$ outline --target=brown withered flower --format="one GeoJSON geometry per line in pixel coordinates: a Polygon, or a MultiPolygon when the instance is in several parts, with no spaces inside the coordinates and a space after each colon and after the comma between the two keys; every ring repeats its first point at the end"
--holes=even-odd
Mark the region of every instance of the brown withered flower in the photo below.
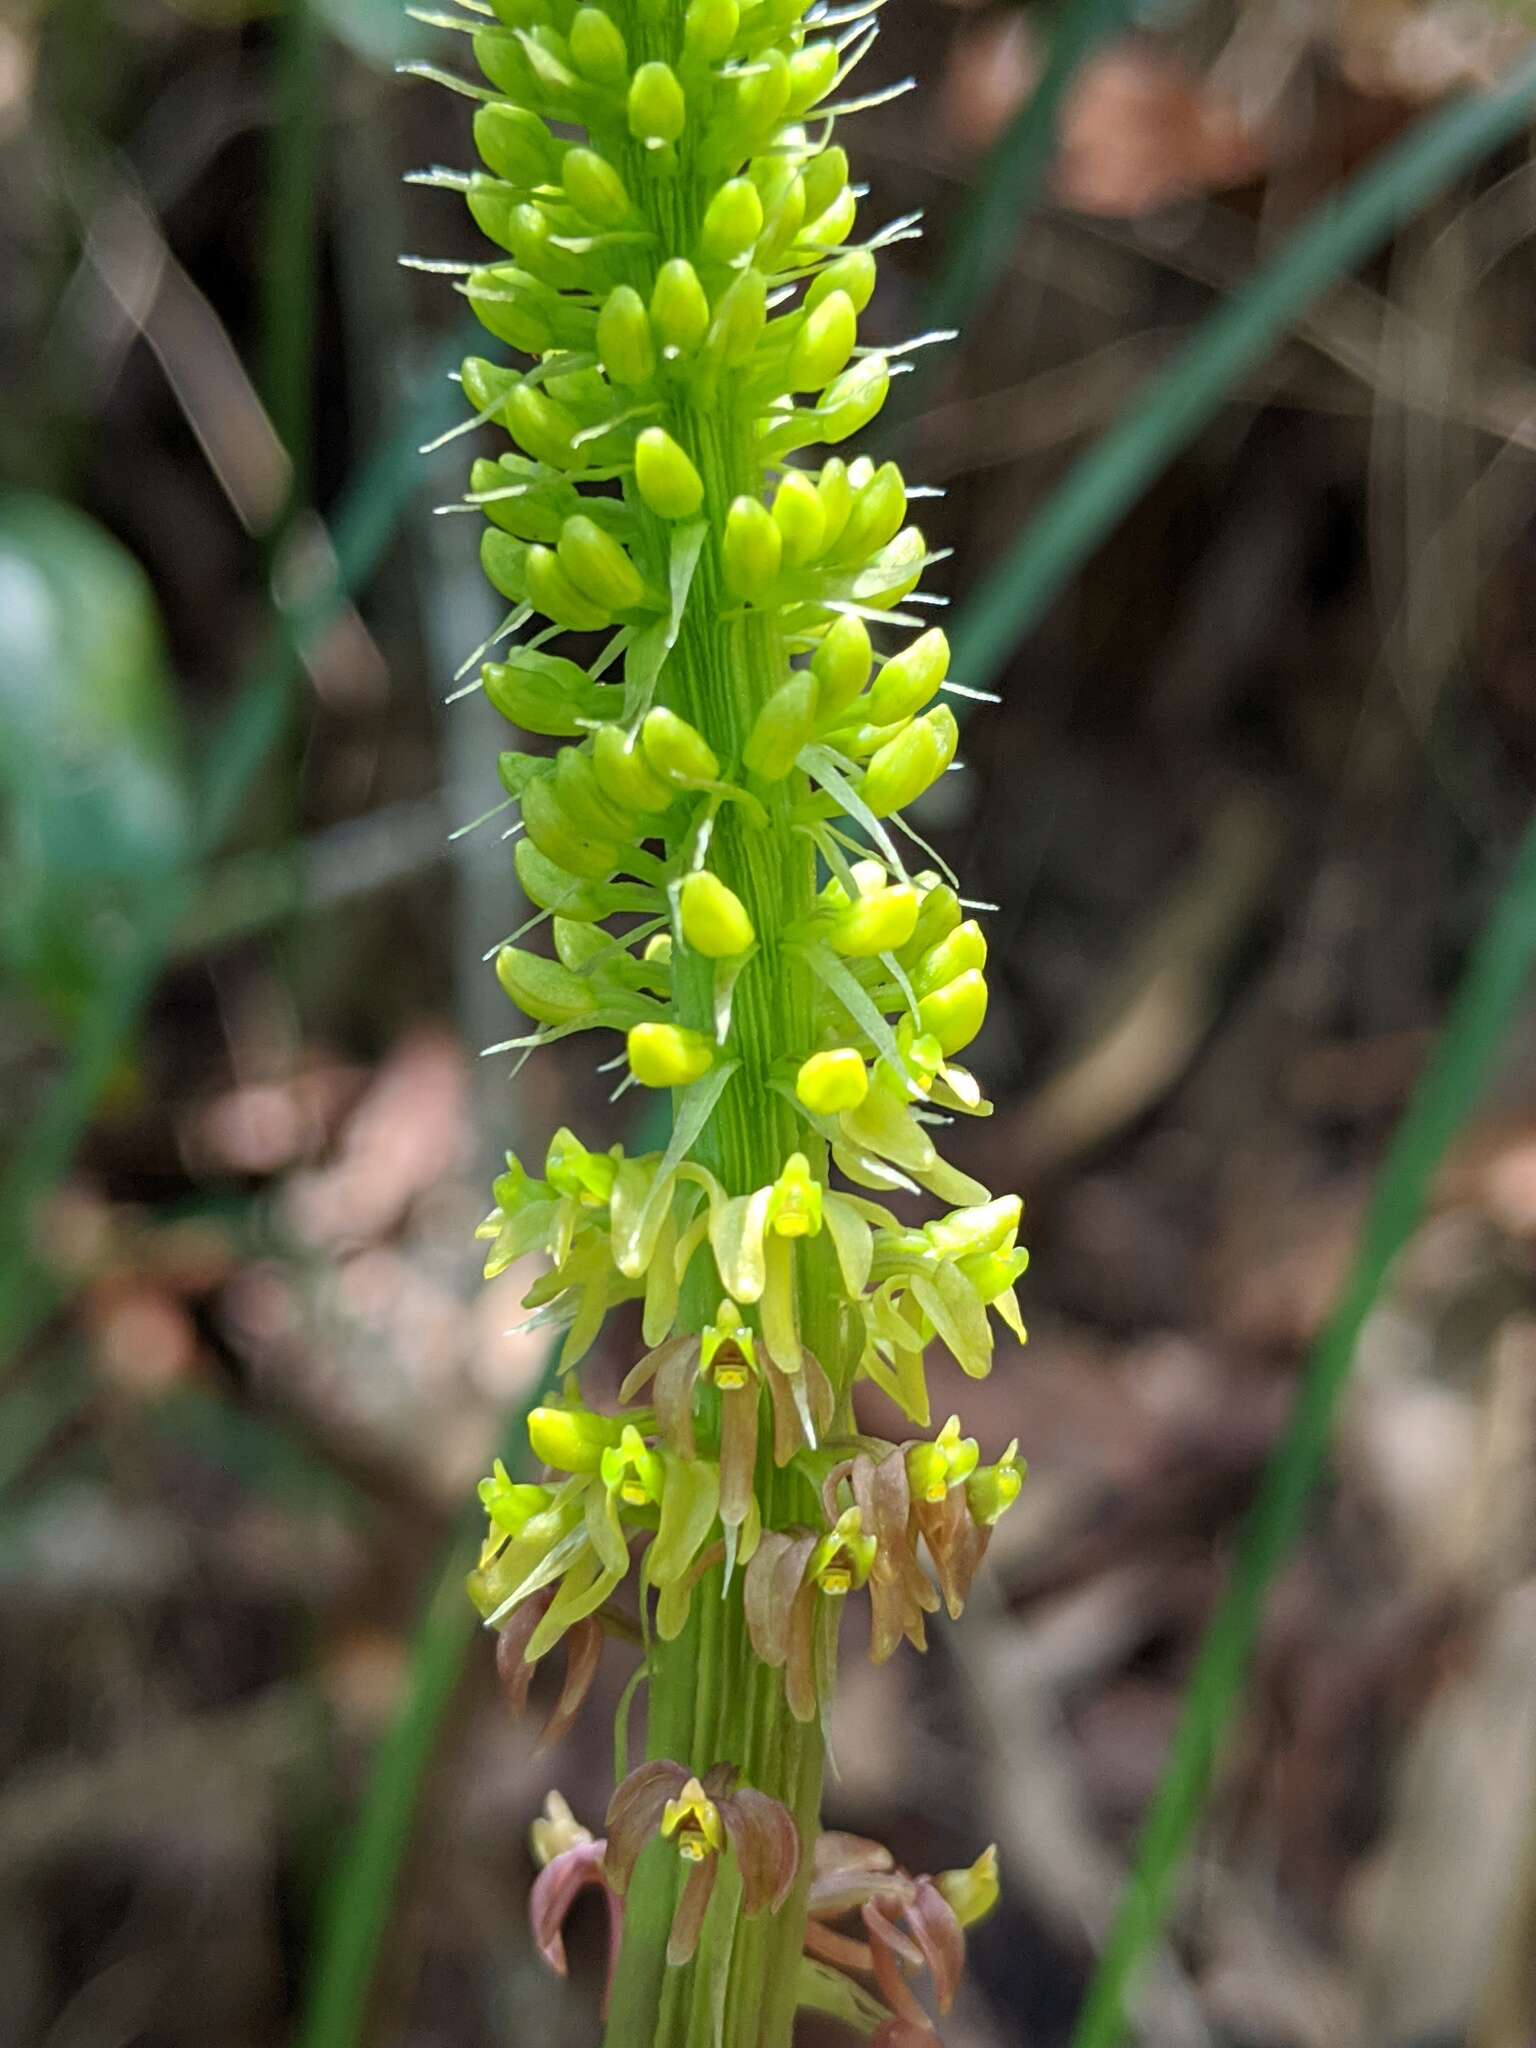
{"type": "Polygon", "coordinates": [[[890,2015],[872,2037],[887,2048],[933,2048],[938,2037],[907,1979],[927,1972],[940,2013],[949,2011],[965,1964],[964,1928],[990,1911],[998,1896],[995,1849],[988,1849],[969,1869],[916,1877],[899,1868],[884,1845],[858,1836],[828,1830],[815,1843],[805,1955],[848,1976],[872,1979],[890,2015]],[[862,1924],[862,1939],[831,1924],[856,1912],[862,1924]]]}
{"type": "MultiPolygon", "coordinates": [[[[560,1696],[536,1743],[540,1750],[551,1747],[565,1736],[586,1698],[597,1672],[604,1640],[604,1623],[595,1615],[577,1621],[566,1631],[566,1668],[560,1696]]],[[[536,1665],[526,1657],[527,1646],[556,1592],[554,1587],[526,1601],[513,1611],[498,1633],[496,1649],[497,1672],[505,1694],[514,1711],[524,1712],[536,1665]]]]}

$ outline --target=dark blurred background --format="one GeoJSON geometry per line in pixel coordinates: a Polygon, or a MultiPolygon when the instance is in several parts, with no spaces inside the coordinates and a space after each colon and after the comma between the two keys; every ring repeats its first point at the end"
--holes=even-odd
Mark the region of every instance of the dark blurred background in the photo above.
{"type": "MultiPolygon", "coordinates": [[[[471,1489],[543,1366],[508,1280],[483,1289],[470,1234],[501,1151],[627,1127],[580,1039],[523,1072],[476,1052],[513,1028],[482,955],[521,920],[501,820],[449,837],[495,804],[496,718],[453,674],[497,620],[457,498],[470,443],[414,455],[455,419],[453,281],[396,267],[478,249],[457,201],[400,175],[469,159],[467,101],[392,73],[400,56],[456,57],[387,0],[11,0],[0,21],[0,671],[7,1242],[0,1299],[0,2043],[6,2048],[468,2048],[593,2040],[600,1928],[578,1922],[572,1989],[541,1971],[526,1934],[527,1825],[551,1782],[596,1826],[609,1788],[612,1685],[552,1759],[506,1713],[458,1590],[471,1489]]],[[[1320,301],[1128,512],[1012,660],[921,823],[994,917],[992,1013],[974,1056],[998,1113],[955,1134],[958,1163],[1028,1199],[1030,1341],[962,1402],[988,1447],[1018,1434],[1034,1473],[963,1628],[875,1673],[848,1648],[828,1815],[932,1871],[1000,1843],[1005,1903],[978,1933],[949,2048],[1065,2044],[1240,1521],[1354,1246],[1367,1192],[1529,811],[1535,764],[1536,165],[1523,138],[1490,157],[1320,301]]],[[[1304,1543],[1274,1585],[1250,1693],[1135,2028],[1151,2048],[1530,2048],[1536,2021],[1536,1041],[1519,1030],[1438,1177],[1432,1206],[1369,1315],[1304,1543]]],[[[1004,275],[879,434],[945,496],[927,509],[957,610],[1064,474],[1219,302],[1380,146],[1523,56],[1523,17],[1454,0],[1174,0],[1100,42],[1077,69],[1038,204],[1021,192],[1004,275]]],[[[930,235],[887,254],[869,332],[913,332],[995,142],[1028,105],[1056,17],[1036,7],[899,0],[871,68],[923,86],[850,132],[869,224],[923,208],[930,235]]]]}

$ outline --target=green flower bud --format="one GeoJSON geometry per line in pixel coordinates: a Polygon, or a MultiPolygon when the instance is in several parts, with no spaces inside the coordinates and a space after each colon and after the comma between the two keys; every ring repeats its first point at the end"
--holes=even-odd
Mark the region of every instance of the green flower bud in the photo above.
{"type": "Polygon", "coordinates": [[[845,367],[857,340],[857,317],[851,301],[841,292],[831,292],[807,316],[791,353],[786,374],[790,390],[821,390],[832,382],[845,367]]]}
{"type": "Polygon", "coordinates": [[[505,531],[522,541],[551,541],[558,538],[560,517],[552,502],[553,491],[529,486],[526,471],[537,473],[537,466],[516,455],[499,462],[478,458],[471,466],[470,482],[473,493],[492,496],[493,501],[481,506],[485,516],[505,531]],[[497,496],[510,483],[523,485],[520,495],[509,497],[497,496]]]}
{"type": "Polygon", "coordinates": [[[829,1116],[858,1107],[868,1093],[870,1082],[864,1059],[855,1049],[846,1047],[814,1054],[799,1067],[795,1084],[796,1094],[802,1105],[814,1114],[829,1116]]]}
{"type": "Polygon", "coordinates": [[[694,870],[685,877],[679,889],[679,915],[682,934],[689,947],[707,958],[729,958],[745,952],[755,941],[756,934],[748,912],[738,896],[715,875],[707,870],[694,870]]]}
{"type": "Polygon", "coordinates": [[[586,982],[556,961],[512,946],[503,946],[496,956],[496,974],[506,995],[529,1017],[539,1024],[560,1025],[577,1022],[591,1014],[597,1007],[596,999],[586,982]]]}
{"type": "Polygon", "coordinates": [[[707,207],[700,231],[700,247],[705,256],[716,262],[731,263],[750,251],[762,233],[764,222],[762,202],[756,187],[748,177],[729,179],[717,188],[707,207]]]}
{"type": "Polygon", "coordinates": [[[782,119],[792,85],[789,62],[781,50],[771,47],[757,54],[753,71],[737,80],[737,105],[740,122],[742,148],[748,148],[758,139],[765,141],[782,119]]]}
{"type": "MultiPolygon", "coordinates": [[[[534,82],[537,96],[545,102],[547,110],[558,118],[569,118],[578,112],[581,99],[580,81],[570,67],[568,46],[563,36],[545,19],[535,19],[527,25],[526,33],[520,39],[522,57],[534,82]]],[[[529,97],[524,89],[514,95],[520,100],[529,97]]]]}
{"type": "Polygon", "coordinates": [[[598,355],[608,376],[619,384],[635,388],[648,382],[655,373],[656,357],[649,318],[639,294],[629,285],[618,285],[608,295],[597,317],[596,340],[598,355]]]}
{"type": "Polygon", "coordinates": [[[947,706],[940,706],[915,721],[874,753],[859,789],[862,797],[876,817],[884,817],[909,805],[943,774],[953,759],[958,740],[958,726],[947,706]]]}
{"type": "Polygon", "coordinates": [[[963,915],[955,890],[931,874],[916,878],[922,893],[918,921],[911,938],[901,953],[901,964],[909,969],[961,923],[963,915]]]}
{"type": "Polygon", "coordinates": [[[632,609],[644,602],[646,586],[624,548],[585,514],[574,514],[563,522],[558,547],[559,564],[581,595],[614,612],[632,609]]]}
{"type": "Polygon", "coordinates": [[[637,737],[616,724],[605,724],[596,733],[593,741],[592,768],[599,786],[610,801],[626,811],[657,814],[669,808],[676,793],[649,768],[637,737]]]}
{"type": "Polygon", "coordinates": [[[635,484],[644,503],[656,516],[668,519],[690,518],[698,512],[703,500],[703,484],[695,465],[678,443],[661,427],[654,426],[644,429],[635,441],[635,484]]]}
{"type": "Polygon", "coordinates": [[[631,1423],[624,1426],[618,1445],[604,1450],[601,1457],[600,1472],[605,1487],[631,1508],[652,1505],[660,1502],[665,1470],[660,1457],[646,1446],[639,1432],[631,1423]]]}
{"type": "Polygon", "coordinates": [[[785,162],[778,165],[785,175],[785,182],[764,195],[765,227],[757,252],[759,263],[766,268],[773,266],[783,257],[797,237],[805,217],[805,191],[803,179],[785,162]]]}
{"type": "Polygon", "coordinates": [[[860,617],[852,613],[839,615],[828,629],[812,657],[811,668],[819,683],[819,720],[824,724],[832,722],[857,698],[868,680],[873,658],[867,626],[860,617]]]}
{"type": "Polygon", "coordinates": [[[932,700],[948,672],[949,644],[942,629],[933,628],[918,637],[884,665],[871,688],[868,715],[873,724],[886,724],[912,716],[932,700]]]}
{"type": "Polygon", "coordinates": [[[548,181],[557,173],[561,147],[555,141],[542,118],[528,109],[497,100],[480,105],[475,114],[473,124],[474,144],[480,157],[495,175],[524,190],[548,181]]]}
{"type": "Polygon", "coordinates": [[[598,7],[582,6],[572,19],[567,39],[572,63],[578,72],[593,83],[610,87],[620,85],[628,75],[628,54],[623,34],[610,15],[598,7]]]}
{"type": "Polygon", "coordinates": [[[531,456],[557,469],[572,467],[579,455],[572,442],[580,427],[574,416],[557,401],[519,381],[508,392],[502,411],[502,417],[513,439],[531,456]]]}
{"type": "Polygon", "coordinates": [[[811,311],[834,292],[841,291],[847,296],[857,312],[863,312],[872,298],[877,278],[877,266],[874,256],[867,250],[849,251],[821,270],[808,288],[803,302],[805,310],[811,311]]]}
{"type": "Polygon", "coordinates": [[[611,623],[611,611],[593,601],[572,582],[554,551],[541,544],[528,548],[525,565],[527,599],[554,622],[575,631],[594,631],[611,623]]]}
{"type": "Polygon", "coordinates": [[[486,28],[474,32],[472,46],[477,64],[498,91],[520,101],[528,99],[533,82],[528,63],[518,37],[497,28],[486,28]]]}
{"type": "Polygon", "coordinates": [[[761,271],[749,268],[738,275],[718,300],[709,334],[709,346],[726,366],[740,366],[751,358],[766,321],[766,281],[761,271]]]}
{"type": "Polygon", "coordinates": [[[682,133],[686,120],[686,107],[683,89],[669,66],[660,62],[649,62],[640,66],[631,80],[627,98],[627,118],[631,134],[649,148],[658,148],[675,141],[682,133]]]}
{"type": "Polygon", "coordinates": [[[807,217],[814,220],[830,205],[848,182],[849,168],[847,154],[840,146],[832,145],[823,150],[806,165],[801,173],[805,195],[807,217]]]}
{"type": "Polygon", "coordinates": [[[531,201],[514,206],[507,217],[503,245],[511,250],[524,270],[547,287],[558,290],[576,288],[583,280],[582,263],[572,252],[559,246],[556,240],[556,229],[543,205],[531,201]]]}
{"type": "Polygon", "coordinates": [[[736,0],[690,0],[685,17],[684,34],[684,51],[705,64],[717,63],[731,51],[739,26],[740,10],[736,0]]]}
{"type": "Polygon", "coordinates": [[[674,1088],[686,1086],[702,1077],[713,1066],[715,1055],[713,1044],[704,1034],[670,1024],[645,1022],[632,1027],[627,1034],[627,1054],[631,1074],[640,1085],[656,1088],[674,1088]]]}
{"type": "Polygon", "coordinates": [[[619,174],[608,161],[594,150],[584,147],[573,147],[566,152],[562,167],[562,181],[568,200],[585,218],[602,227],[616,227],[629,216],[630,199],[619,174]]]}
{"type": "Polygon", "coordinates": [[[791,772],[802,748],[811,740],[815,730],[818,695],[817,678],[808,670],[796,671],[772,693],[760,711],[743,750],[743,762],[749,770],[768,781],[780,780],[791,772]]]}
{"type": "Polygon", "coordinates": [[[803,566],[815,560],[822,550],[825,528],[825,516],[816,486],[803,470],[789,469],[782,476],[773,500],[772,517],[782,536],[782,558],[784,566],[791,568],[803,566]]]}
{"type": "Polygon", "coordinates": [[[908,883],[870,889],[839,910],[825,937],[832,950],[845,958],[865,958],[894,951],[905,943],[916,923],[919,906],[917,892],[908,883]]]}
{"type": "Polygon", "coordinates": [[[552,863],[570,874],[589,881],[606,881],[613,875],[620,858],[620,845],[592,835],[575,825],[558,798],[552,772],[531,781],[521,794],[521,808],[524,827],[529,839],[552,863]]]}
{"type": "Polygon", "coordinates": [[[808,221],[802,229],[800,239],[814,248],[833,248],[845,241],[851,232],[857,218],[857,203],[852,187],[845,186],[834,198],[825,210],[808,221]]]}
{"type": "Polygon", "coordinates": [[[767,598],[778,576],[782,554],[782,535],[772,516],[758,499],[744,495],[736,498],[728,508],[722,546],[722,569],[726,587],[733,595],[761,603],[767,598]]]}
{"type": "Polygon", "coordinates": [[[980,1030],[986,1014],[988,994],[985,978],[979,969],[972,968],[920,1000],[919,1019],[922,1029],[937,1038],[946,1058],[952,1057],[972,1041],[980,1030]]]}
{"type": "Polygon", "coordinates": [[[643,960],[669,965],[672,959],[673,941],[670,933],[656,932],[645,944],[642,954],[643,960]]]}
{"type": "Polygon", "coordinates": [[[912,987],[920,998],[940,988],[968,969],[985,967],[988,950],[984,933],[976,920],[966,920],[923,956],[912,973],[912,987]]]}
{"type": "Polygon", "coordinates": [[[585,722],[604,717],[606,706],[616,698],[622,703],[622,692],[595,682],[576,663],[538,651],[515,650],[506,663],[486,663],[481,672],[487,701],[504,717],[530,732],[561,738],[580,737],[585,722]]]}
{"type": "Polygon", "coordinates": [[[483,178],[477,174],[470,179],[468,191],[464,195],[464,203],[469,209],[469,217],[487,240],[495,243],[498,249],[510,249],[512,245],[512,217],[522,203],[515,191],[510,191],[497,178],[483,178]]]}
{"type": "MultiPolygon", "coordinates": [[[[587,923],[558,916],[551,920],[556,956],[571,972],[582,973],[601,957],[611,957],[611,943],[606,934],[587,923]]],[[[576,1147],[578,1141],[563,1127],[551,1144],[552,1153],[561,1139],[576,1147]]],[[[546,1175],[554,1182],[554,1169],[546,1162],[546,1175]]],[[[579,1148],[584,1157],[603,1156],[586,1154],[585,1148],[579,1148]]],[[[563,1187],[561,1192],[575,1192],[563,1187]]]]}
{"type": "MultiPolygon", "coordinates": [[[[863,429],[878,413],[885,402],[890,380],[889,365],[883,355],[873,355],[856,361],[827,387],[817,412],[820,436],[823,441],[835,445],[863,429]]],[[[840,294],[833,293],[822,305],[832,303],[840,294]]]]}
{"type": "Polygon", "coordinates": [[[650,317],[656,336],[670,355],[692,354],[703,341],[709,325],[709,303],[692,264],[681,258],[674,258],[662,265],[656,277],[650,304],[650,317]]]}
{"type": "Polygon", "coordinates": [[[827,40],[804,44],[789,60],[790,89],[785,111],[790,116],[802,114],[821,100],[835,81],[839,65],[839,55],[836,45],[827,40]]]}
{"type": "Polygon", "coordinates": [[[544,1466],[571,1474],[597,1474],[601,1468],[603,1453],[618,1444],[625,1426],[618,1419],[578,1406],[545,1405],[532,1409],[527,1420],[528,1439],[534,1455],[544,1466]]]}
{"type": "Polygon", "coordinates": [[[481,565],[488,579],[496,590],[514,604],[522,602],[526,591],[526,546],[498,528],[490,527],[482,534],[480,549],[481,565]]]}
{"type": "Polygon", "coordinates": [[[988,1847],[970,1868],[949,1870],[939,1874],[935,1881],[937,1888],[954,1913],[962,1928],[974,1925],[992,1912],[1001,1897],[996,1844],[988,1847]]]}
{"type": "Polygon", "coordinates": [[[678,789],[698,788],[718,781],[720,770],[716,755],[696,729],[667,707],[657,705],[647,714],[641,728],[641,742],[647,764],[663,781],[678,789]]]}
{"type": "Polygon", "coordinates": [[[531,835],[519,839],[514,846],[514,866],[521,887],[536,908],[591,923],[613,913],[654,914],[654,892],[645,885],[608,881],[619,854],[616,848],[606,849],[611,863],[600,879],[583,878],[545,852],[531,835]]]}
{"type": "Polygon", "coordinates": [[[823,550],[829,551],[835,548],[849,517],[854,500],[854,492],[849,479],[847,467],[840,458],[832,457],[823,464],[818,474],[816,486],[823,513],[823,550]]]}
{"type": "Polygon", "coordinates": [[[996,1464],[978,1469],[966,1483],[967,1505],[974,1520],[982,1527],[992,1527],[1019,1497],[1028,1468],[1017,1456],[1017,1443],[1015,1439],[996,1464]]]}
{"type": "Polygon", "coordinates": [[[610,801],[597,777],[591,756],[583,748],[563,747],[557,754],[552,786],[561,809],[577,831],[597,841],[621,845],[634,834],[633,814],[610,801]]]}
{"type": "Polygon", "coordinates": [[[536,356],[558,343],[555,329],[549,317],[549,290],[510,265],[481,268],[469,273],[465,288],[473,311],[487,331],[523,353],[536,356]]]}
{"type": "MultiPolygon", "coordinates": [[[[862,561],[885,547],[900,530],[906,513],[906,490],[901,471],[894,462],[886,462],[859,492],[838,544],[838,558],[852,562],[862,561]]],[[[871,717],[877,722],[885,722],[872,708],[871,717]]]]}

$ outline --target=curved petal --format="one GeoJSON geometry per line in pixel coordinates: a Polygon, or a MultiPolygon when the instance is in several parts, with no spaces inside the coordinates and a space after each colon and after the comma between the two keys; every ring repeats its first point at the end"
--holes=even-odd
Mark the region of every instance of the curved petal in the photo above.
{"type": "Polygon", "coordinates": [[[923,1955],[932,1978],[941,2014],[949,2012],[965,1963],[965,1938],[958,1919],[930,1877],[922,1876],[916,1878],[913,1897],[905,1910],[904,1919],[923,1955]]]}
{"type": "Polygon", "coordinates": [[[609,1883],[622,1896],[641,1851],[658,1830],[667,1801],[678,1794],[690,1775],[683,1766],[668,1760],[653,1760],[636,1768],[615,1790],[607,1811],[607,1851],[605,1862],[609,1883]]]}
{"type": "Polygon", "coordinates": [[[563,1923],[576,1897],[586,1886],[604,1884],[604,1842],[587,1840],[555,1856],[534,1881],[529,1900],[530,1923],[535,1943],[543,1960],[556,1973],[565,1977],[568,1968],[562,1933],[563,1923]]]}
{"type": "Polygon", "coordinates": [[[558,1743],[569,1730],[590,1689],[599,1667],[604,1637],[602,1625],[595,1617],[588,1617],[573,1625],[568,1636],[566,1671],[559,1699],[539,1738],[536,1748],[541,1751],[558,1743]]]}
{"type": "Polygon", "coordinates": [[[742,1910],[749,1918],[770,1905],[777,1912],[790,1892],[800,1864],[800,1838],[792,1816],[780,1802],[751,1787],[743,1787],[733,1795],[720,1801],[721,1815],[736,1858],[743,1885],[742,1910]]]}
{"type": "Polygon", "coordinates": [[[528,1646],[549,1599],[533,1599],[516,1608],[498,1634],[495,1653],[497,1673],[510,1704],[516,1713],[525,1709],[535,1663],[526,1656],[528,1646]]]}

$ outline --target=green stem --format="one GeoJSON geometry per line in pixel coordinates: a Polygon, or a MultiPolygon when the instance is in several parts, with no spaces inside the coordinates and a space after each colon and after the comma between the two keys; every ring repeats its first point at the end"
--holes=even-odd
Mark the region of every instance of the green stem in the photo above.
{"type": "MultiPolygon", "coordinates": [[[[647,1756],[683,1762],[698,1774],[724,1760],[795,1814],[803,1849],[797,1886],[779,1913],[749,1921],[732,1911],[710,1912],[694,1963],[670,1969],[663,1958],[679,1887],[678,1859],[664,1842],[645,1852],[630,1890],[623,1949],[610,2003],[607,2048],[789,2048],[825,1757],[821,1725],[795,1722],[785,1701],[782,1675],[757,1661],[746,1634],[740,1571],[727,1588],[718,1568],[700,1583],[683,1634],[653,1648],[648,1693],[647,1756]]],[[[824,1147],[771,1082],[775,1061],[813,1040],[812,980],[783,942],[783,934],[812,908],[816,882],[815,853],[792,819],[809,786],[799,773],[760,789],[766,820],[729,801],[714,819],[708,865],[746,905],[760,944],[735,983],[731,1049],[740,1062],[695,1150],[731,1193],[746,1193],[777,1178],[789,1154],[801,1150],[824,1175],[824,1147]]],[[[788,672],[788,659],[773,615],[743,612],[723,587],[718,526],[712,525],[667,674],[671,706],[708,735],[725,760],[737,760],[763,702],[788,672]]],[[[733,394],[727,378],[709,402],[678,386],[664,423],[701,472],[707,503],[723,508],[741,493],[760,497],[764,478],[752,435],[757,406],[733,394]]],[[[700,187],[681,160],[673,178],[654,178],[638,150],[629,153],[629,177],[666,247],[690,247],[697,225],[685,216],[700,187]]],[[[774,1467],[763,1453],[757,1490],[766,1525],[777,1526],[809,1516],[804,1480],[774,1467]]],[[[801,1308],[805,1342],[831,1369],[835,1333],[832,1289],[804,1284],[819,1262],[802,1257],[801,1308]]],[[[712,979],[707,962],[679,976],[678,1016],[686,1026],[712,1029],[712,979]]],[[[685,1320],[698,1329],[717,1307],[720,1288],[711,1270],[685,1294],[685,1320]]],[[[665,562],[666,533],[637,503],[657,565],[665,562]]],[[[658,37],[658,54],[676,46],[675,27],[658,37]]]]}

